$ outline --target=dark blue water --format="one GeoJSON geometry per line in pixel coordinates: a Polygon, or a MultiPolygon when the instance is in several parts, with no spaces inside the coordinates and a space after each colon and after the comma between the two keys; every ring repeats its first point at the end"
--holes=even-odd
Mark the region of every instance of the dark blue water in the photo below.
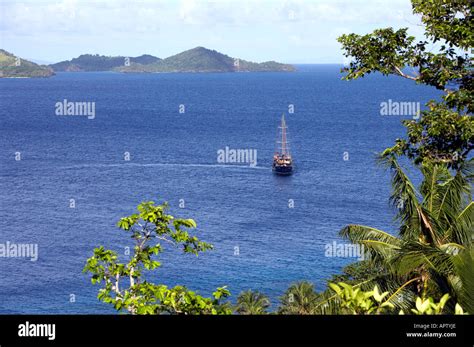
{"type": "Polygon", "coordinates": [[[81,271],[93,248],[102,244],[122,253],[131,240],[114,225],[121,216],[132,214],[137,204],[144,200],[169,201],[172,215],[196,219],[199,237],[215,245],[215,249],[198,257],[169,250],[162,257],[163,265],[151,279],[168,285],[183,284],[209,296],[217,286],[228,285],[234,299],[240,291],[250,288],[260,290],[269,295],[274,303],[292,282],[304,279],[314,282],[318,290],[323,290],[327,278],[355,259],[325,257],[325,245],[337,239],[339,230],[348,223],[361,223],[394,232],[393,211],[388,207],[389,183],[388,174],[374,164],[374,154],[389,146],[404,133],[400,117],[379,115],[380,102],[389,100],[425,102],[438,95],[433,89],[415,85],[410,81],[376,75],[356,82],[341,81],[338,65],[305,66],[298,73],[180,74],[131,75],[108,73],[63,73],[49,79],[0,79],[0,217],[1,223],[0,242],[35,243],[39,244],[39,257],[36,263],[24,258],[0,258],[0,313],[107,313],[111,309],[96,300],[97,289],[81,271]],[[298,169],[292,177],[277,177],[271,174],[271,160],[275,145],[276,128],[282,113],[287,111],[289,103],[295,106],[295,114],[287,114],[292,150],[298,169]],[[217,150],[227,147],[239,149],[249,148],[258,150],[257,168],[217,164],[217,150]],[[72,101],[95,101],[96,118],[55,116],[54,104],[65,99],[72,101]],[[76,199],[76,208],[69,208],[69,199],[76,199]],[[130,152],[131,161],[124,161],[124,152],[130,152]],[[22,160],[15,161],[15,152],[21,152],[22,160]],[[185,114],[178,113],[180,104],[185,105],[185,114]],[[184,200],[186,208],[178,208],[180,199],[184,200]],[[288,206],[289,198],[294,200],[294,209],[288,206]],[[76,302],[70,303],[70,294],[75,294],[76,302]],[[350,160],[342,160],[346,151],[350,160]],[[233,255],[237,246],[241,255],[233,255]]]}

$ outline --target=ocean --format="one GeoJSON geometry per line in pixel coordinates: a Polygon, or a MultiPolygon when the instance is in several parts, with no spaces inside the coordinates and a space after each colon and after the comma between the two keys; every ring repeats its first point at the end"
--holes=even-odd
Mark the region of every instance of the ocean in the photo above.
{"type": "Polygon", "coordinates": [[[89,314],[113,313],[113,309],[96,298],[98,289],[81,270],[94,248],[103,245],[122,254],[131,241],[127,234],[115,226],[119,218],[133,213],[140,202],[150,200],[170,203],[170,213],[178,217],[195,219],[198,225],[196,236],[214,245],[215,249],[196,257],[168,247],[160,258],[164,265],[147,278],[170,286],[180,284],[209,297],[216,287],[227,285],[233,301],[242,290],[251,289],[262,291],[270,297],[273,307],[289,285],[302,279],[313,282],[317,290],[323,290],[327,279],[357,258],[326,256],[326,245],[342,241],[337,234],[346,224],[364,224],[395,233],[394,210],[389,205],[390,175],[375,163],[375,154],[392,145],[395,139],[405,134],[401,121],[412,116],[381,115],[381,102],[418,102],[422,105],[440,95],[436,90],[401,78],[372,75],[357,81],[342,81],[339,65],[304,65],[295,73],[150,74],[86,73],[59,73],[50,79],[0,79],[0,219],[2,223],[0,243],[37,244],[37,261],[24,257],[0,257],[0,313],[89,314]],[[281,113],[286,114],[291,150],[297,169],[290,178],[272,175],[271,164],[281,113]],[[257,165],[218,162],[218,152],[227,148],[256,151],[257,165]],[[94,117],[56,115],[56,105],[65,101],[94,103],[94,117]]]}

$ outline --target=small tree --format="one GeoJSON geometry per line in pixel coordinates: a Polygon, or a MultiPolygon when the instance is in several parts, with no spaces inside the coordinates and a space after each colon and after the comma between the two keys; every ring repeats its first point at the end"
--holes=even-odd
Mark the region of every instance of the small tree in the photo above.
{"type": "Polygon", "coordinates": [[[170,215],[166,214],[167,204],[157,205],[152,202],[144,202],[137,206],[138,213],[120,219],[117,226],[127,232],[135,242],[133,254],[127,263],[121,263],[116,252],[101,247],[94,249],[94,255],[88,259],[83,272],[92,274],[91,280],[93,284],[104,284],[103,288],[99,290],[98,299],[106,303],[112,304],[117,311],[124,310],[132,314],[158,314],[162,313],[179,314],[231,314],[232,310],[229,304],[224,304],[220,301],[230,295],[226,287],[218,288],[213,294],[213,298],[205,298],[182,286],[170,288],[164,285],[156,284],[146,281],[144,274],[161,266],[160,262],[155,259],[162,251],[162,242],[176,247],[180,247],[184,253],[191,253],[197,255],[201,252],[212,249],[212,245],[201,241],[195,236],[190,236],[186,228],[196,228],[196,222],[191,219],[176,219],[170,215]]]}
{"type": "Polygon", "coordinates": [[[284,294],[280,299],[280,305],[278,311],[279,314],[290,314],[307,315],[314,314],[314,312],[318,297],[316,292],[314,290],[314,285],[307,281],[302,281],[293,284],[288,288],[284,294]]]}

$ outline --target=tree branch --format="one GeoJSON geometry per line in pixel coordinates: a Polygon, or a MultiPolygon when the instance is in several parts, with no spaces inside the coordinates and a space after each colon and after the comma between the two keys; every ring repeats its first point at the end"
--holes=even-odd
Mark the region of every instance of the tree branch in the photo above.
{"type": "Polygon", "coordinates": [[[414,76],[408,75],[402,72],[402,71],[399,67],[395,66],[394,67],[395,74],[396,74],[402,77],[416,81],[418,81],[419,77],[420,76],[414,76]]]}

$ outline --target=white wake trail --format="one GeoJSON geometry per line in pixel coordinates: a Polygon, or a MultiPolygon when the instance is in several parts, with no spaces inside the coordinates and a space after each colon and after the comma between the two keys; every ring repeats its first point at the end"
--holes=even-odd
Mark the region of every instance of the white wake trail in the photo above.
{"type": "Polygon", "coordinates": [[[128,167],[132,166],[139,167],[191,167],[214,168],[221,168],[244,169],[267,170],[269,169],[261,166],[239,165],[217,164],[200,164],[168,163],[125,163],[121,164],[115,163],[111,163],[109,164],[84,164],[72,165],[64,167],[65,169],[86,168],[92,167],[90,168],[123,167],[128,167]]]}

